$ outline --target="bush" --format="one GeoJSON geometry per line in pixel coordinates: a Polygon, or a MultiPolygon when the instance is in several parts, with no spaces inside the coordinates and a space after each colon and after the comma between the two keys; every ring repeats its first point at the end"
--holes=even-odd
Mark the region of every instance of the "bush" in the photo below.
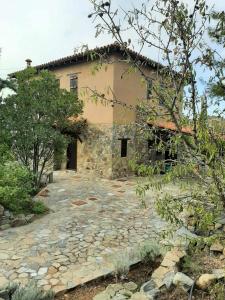
{"type": "Polygon", "coordinates": [[[5,208],[11,211],[16,213],[29,212],[31,211],[32,207],[31,195],[33,187],[33,182],[32,177],[30,173],[26,168],[21,166],[19,163],[10,161],[0,166],[0,204],[5,208]]]}
{"type": "Polygon", "coordinates": [[[33,201],[32,212],[35,214],[42,214],[48,212],[48,208],[45,206],[43,202],[39,201],[35,201],[34,203],[33,201]]]}
{"type": "Polygon", "coordinates": [[[124,253],[118,254],[112,257],[112,262],[114,270],[114,275],[118,278],[125,279],[127,276],[129,272],[130,268],[130,260],[129,253],[125,252],[124,253]]]}
{"type": "Polygon", "coordinates": [[[161,250],[160,245],[155,242],[151,241],[146,241],[146,242],[142,244],[138,250],[138,255],[141,261],[148,263],[154,261],[156,258],[162,254],[161,250]]]}
{"type": "Polygon", "coordinates": [[[22,287],[17,284],[11,284],[3,290],[7,291],[8,297],[7,299],[12,300],[53,300],[54,298],[54,293],[50,290],[46,292],[44,291],[40,288],[38,288],[35,282],[32,281],[24,287],[22,287]]]}

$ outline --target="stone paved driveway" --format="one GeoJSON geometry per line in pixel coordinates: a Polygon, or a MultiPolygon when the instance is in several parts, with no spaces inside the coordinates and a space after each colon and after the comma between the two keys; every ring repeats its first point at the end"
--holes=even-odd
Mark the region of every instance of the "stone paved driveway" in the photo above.
{"type": "MultiPolygon", "coordinates": [[[[150,191],[147,196],[148,209],[140,208],[140,203],[135,192],[135,179],[124,181],[99,179],[91,176],[84,176],[71,172],[55,172],[55,182],[48,186],[49,196],[41,198],[51,209],[50,213],[28,225],[0,232],[0,286],[8,281],[18,281],[24,284],[31,278],[37,280],[38,284],[46,289],[52,288],[56,291],[67,289],[106,273],[112,270],[112,256],[127,249],[132,249],[145,240],[153,238],[162,229],[164,225],[154,212],[152,203],[155,197],[154,193],[150,191]]],[[[174,187],[167,187],[174,191],[174,187]]]]}

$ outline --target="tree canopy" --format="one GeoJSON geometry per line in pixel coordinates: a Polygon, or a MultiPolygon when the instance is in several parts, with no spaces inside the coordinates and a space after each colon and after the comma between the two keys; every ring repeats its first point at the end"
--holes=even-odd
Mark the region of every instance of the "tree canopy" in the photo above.
{"type": "Polygon", "coordinates": [[[42,71],[37,74],[35,68],[29,68],[16,74],[16,83],[15,92],[1,101],[0,110],[1,127],[7,136],[16,159],[33,172],[35,180],[35,186],[40,187],[42,176],[52,163],[55,145],[62,145],[67,142],[68,138],[60,132],[65,128],[71,124],[70,118],[78,116],[82,111],[83,104],[78,98],[76,94],[70,92],[64,89],[60,89],[58,82],[53,73],[46,71],[42,71]]]}

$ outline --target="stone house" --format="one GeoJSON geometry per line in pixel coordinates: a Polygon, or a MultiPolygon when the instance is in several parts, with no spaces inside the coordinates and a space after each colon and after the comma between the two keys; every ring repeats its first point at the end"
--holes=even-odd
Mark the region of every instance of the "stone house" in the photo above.
{"type": "MultiPolygon", "coordinates": [[[[87,122],[87,131],[85,134],[75,138],[73,142],[68,146],[67,153],[67,163],[63,167],[80,171],[92,170],[98,175],[108,178],[122,177],[130,173],[129,162],[139,153],[145,161],[149,161],[149,142],[147,138],[138,136],[137,131],[137,118],[136,106],[143,101],[146,103],[153,103],[151,85],[157,77],[158,72],[163,66],[129,49],[129,59],[133,59],[138,60],[145,75],[153,79],[147,84],[140,72],[130,70],[132,65],[127,62],[128,58],[126,53],[116,44],[112,44],[104,47],[97,48],[49,62],[35,67],[38,71],[45,69],[53,71],[59,81],[60,87],[76,92],[84,102],[84,108],[83,117],[87,122]]],[[[155,105],[160,112],[163,106],[159,103],[155,103],[155,105]]],[[[31,61],[27,60],[29,66],[31,61]]]]}

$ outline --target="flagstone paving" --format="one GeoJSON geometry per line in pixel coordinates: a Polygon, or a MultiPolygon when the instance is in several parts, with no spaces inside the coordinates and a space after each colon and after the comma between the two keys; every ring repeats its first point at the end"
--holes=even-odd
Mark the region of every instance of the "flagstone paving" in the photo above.
{"type": "MultiPolygon", "coordinates": [[[[20,282],[25,285],[32,278],[45,289],[53,288],[56,292],[70,288],[111,271],[113,267],[112,258],[117,253],[135,248],[140,243],[146,240],[155,238],[165,225],[154,212],[153,205],[155,194],[152,190],[147,193],[147,209],[141,208],[140,201],[136,195],[134,178],[124,181],[99,179],[89,175],[82,176],[73,172],[56,172],[54,176],[55,182],[48,185],[48,194],[46,190],[40,198],[51,208],[50,213],[36,220],[32,223],[22,227],[13,228],[0,232],[0,286],[10,281],[20,282]]],[[[177,188],[173,185],[167,189],[174,192],[177,188]]]]}

